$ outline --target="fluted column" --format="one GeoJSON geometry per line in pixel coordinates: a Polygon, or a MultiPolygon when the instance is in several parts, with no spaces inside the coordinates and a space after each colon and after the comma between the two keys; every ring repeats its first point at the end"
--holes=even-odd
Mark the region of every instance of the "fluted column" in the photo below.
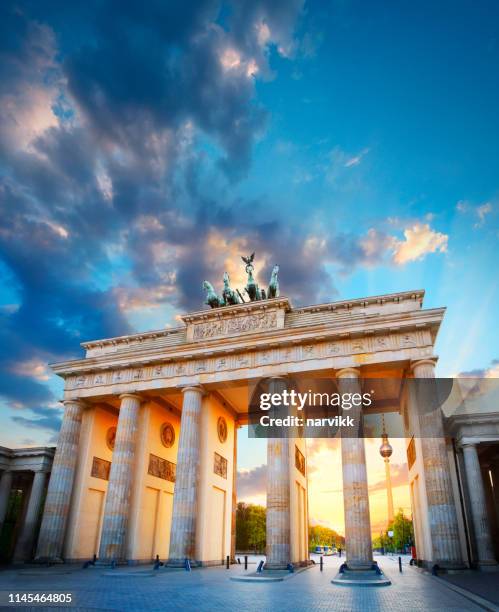
{"type": "Polygon", "coordinates": [[[41,505],[46,482],[46,473],[42,471],[35,472],[32,485],[25,517],[19,538],[18,538],[14,554],[14,561],[23,561],[31,559],[41,505]]]}
{"type": "Polygon", "coordinates": [[[134,469],[140,405],[143,399],[138,395],[126,393],[120,396],[121,403],[117,426],[115,443],[105,504],[99,553],[99,562],[125,561],[125,550],[132,484],[134,469]]]}
{"type": "Polygon", "coordinates": [[[200,386],[183,388],[183,401],[174,494],[168,566],[179,566],[184,564],[185,560],[195,561],[196,533],[196,520],[198,509],[199,474],[200,454],[200,434],[202,399],[204,392],[200,386]]]}
{"type": "Polygon", "coordinates": [[[486,500],[484,486],[476,445],[474,444],[462,444],[467,485],[471,509],[473,528],[475,539],[479,566],[493,566],[497,565],[494,555],[494,551],[487,511],[486,500]]]}
{"type": "MultiPolygon", "coordinates": [[[[364,439],[360,437],[362,414],[361,407],[353,407],[349,410],[344,412],[345,416],[351,416],[356,424],[355,428],[343,429],[341,438],[345,534],[346,561],[350,569],[367,569],[371,567],[373,561],[369,503],[367,475],[365,453],[364,439]]],[[[339,393],[361,393],[359,377],[359,370],[352,368],[344,368],[337,373],[339,393]]]]}
{"type": "MultiPolygon", "coordinates": [[[[266,569],[285,569],[291,561],[290,540],[290,497],[289,438],[269,438],[267,442],[267,503],[266,526],[266,569]]],[[[269,393],[281,393],[286,387],[285,379],[277,377],[271,379],[269,383],[269,393]]]]}
{"type": "Polygon", "coordinates": [[[55,453],[38,541],[38,545],[36,557],[39,560],[62,561],[62,554],[66,527],[75,475],[82,418],[84,403],[80,400],[69,400],[64,402],[65,411],[55,453]]]}
{"type": "Polygon", "coordinates": [[[237,447],[238,427],[237,423],[234,423],[234,433],[233,456],[233,470],[232,493],[232,505],[231,528],[231,561],[235,563],[236,557],[236,527],[237,505],[237,447]]]}
{"type": "Polygon", "coordinates": [[[6,514],[7,511],[9,498],[12,485],[12,470],[4,470],[0,478],[0,534],[2,529],[6,514]]]}
{"type": "MultiPolygon", "coordinates": [[[[433,554],[433,562],[443,567],[463,567],[456,510],[453,492],[441,410],[438,401],[436,385],[426,382],[418,386],[417,380],[415,398],[418,403],[417,410],[419,418],[424,475],[433,554]]],[[[413,376],[418,379],[434,379],[435,362],[429,358],[411,363],[413,376]]]]}

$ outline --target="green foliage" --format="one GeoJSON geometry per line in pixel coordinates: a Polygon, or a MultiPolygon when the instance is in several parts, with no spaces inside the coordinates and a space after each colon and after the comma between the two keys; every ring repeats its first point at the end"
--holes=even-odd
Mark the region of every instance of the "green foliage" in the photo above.
{"type": "Polygon", "coordinates": [[[309,526],[309,549],[314,550],[316,546],[331,546],[339,548],[344,548],[345,542],[345,538],[332,529],[318,525],[309,526]]]}
{"type": "Polygon", "coordinates": [[[405,516],[402,509],[399,509],[393,520],[389,524],[387,530],[373,539],[373,548],[379,548],[383,547],[387,550],[394,551],[401,551],[404,547],[412,544],[414,540],[413,525],[412,521],[405,516]],[[393,531],[393,536],[391,539],[388,535],[388,531],[393,531]]]}
{"type": "Polygon", "coordinates": [[[266,508],[257,505],[240,502],[237,505],[236,518],[236,550],[245,550],[264,551],[266,543],[266,508]]]}

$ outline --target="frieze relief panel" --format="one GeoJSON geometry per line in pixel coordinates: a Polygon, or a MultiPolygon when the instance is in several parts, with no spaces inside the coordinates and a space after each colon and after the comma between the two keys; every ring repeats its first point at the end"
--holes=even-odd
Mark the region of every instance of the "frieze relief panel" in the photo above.
{"type": "Polygon", "coordinates": [[[66,379],[66,390],[88,388],[125,383],[138,383],[159,378],[168,380],[179,377],[214,374],[220,372],[316,359],[325,359],[350,355],[406,349],[417,349],[418,355],[426,356],[432,353],[430,332],[425,329],[412,332],[365,336],[358,338],[348,338],[318,342],[312,342],[275,348],[255,349],[240,353],[206,357],[133,368],[122,368],[83,375],[71,376],[66,379]]]}
{"type": "Polygon", "coordinates": [[[214,455],[214,470],[213,468],[214,473],[227,480],[227,463],[228,465],[227,459],[215,452],[214,455]]]}
{"type": "Polygon", "coordinates": [[[193,337],[194,340],[202,340],[239,334],[258,332],[269,330],[277,328],[278,320],[276,312],[264,312],[231,318],[226,318],[208,322],[194,324],[193,337]]]}
{"type": "Polygon", "coordinates": [[[176,479],[176,464],[155,455],[151,453],[149,457],[148,474],[149,474],[158,478],[169,481],[174,483],[176,479]]]}
{"type": "Polygon", "coordinates": [[[98,457],[94,456],[92,461],[91,474],[92,477],[97,478],[108,481],[110,473],[111,466],[111,462],[98,457]]]}

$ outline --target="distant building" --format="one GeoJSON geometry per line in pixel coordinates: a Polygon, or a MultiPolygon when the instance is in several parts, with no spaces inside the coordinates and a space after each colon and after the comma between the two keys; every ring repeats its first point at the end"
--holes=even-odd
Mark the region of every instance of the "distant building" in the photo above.
{"type": "Polygon", "coordinates": [[[32,558],[38,534],[43,506],[55,451],[55,447],[43,447],[11,449],[0,446],[0,562],[22,562],[32,558]]]}

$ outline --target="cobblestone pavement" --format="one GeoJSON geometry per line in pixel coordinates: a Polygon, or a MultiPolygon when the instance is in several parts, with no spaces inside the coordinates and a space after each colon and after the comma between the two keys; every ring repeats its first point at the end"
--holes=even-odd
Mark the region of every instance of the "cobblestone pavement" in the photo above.
{"type": "MultiPolygon", "coordinates": [[[[392,586],[375,588],[337,586],[330,583],[343,559],[330,557],[325,559],[325,570],[321,573],[317,565],[282,582],[269,584],[238,582],[230,581],[229,576],[244,572],[243,566],[232,566],[229,571],[222,567],[193,570],[192,572],[159,570],[155,572],[147,568],[118,568],[114,570],[95,568],[84,570],[75,568],[55,567],[43,569],[8,569],[0,573],[0,592],[15,591],[73,592],[75,604],[71,609],[86,610],[132,610],[233,611],[279,612],[292,610],[309,612],[331,610],[346,611],[405,610],[437,611],[446,610],[483,610],[463,595],[450,590],[441,580],[424,575],[404,562],[404,571],[399,574],[397,557],[377,557],[379,564],[392,581],[392,586]]],[[[60,610],[61,608],[36,607],[32,610],[60,610]]]]}

